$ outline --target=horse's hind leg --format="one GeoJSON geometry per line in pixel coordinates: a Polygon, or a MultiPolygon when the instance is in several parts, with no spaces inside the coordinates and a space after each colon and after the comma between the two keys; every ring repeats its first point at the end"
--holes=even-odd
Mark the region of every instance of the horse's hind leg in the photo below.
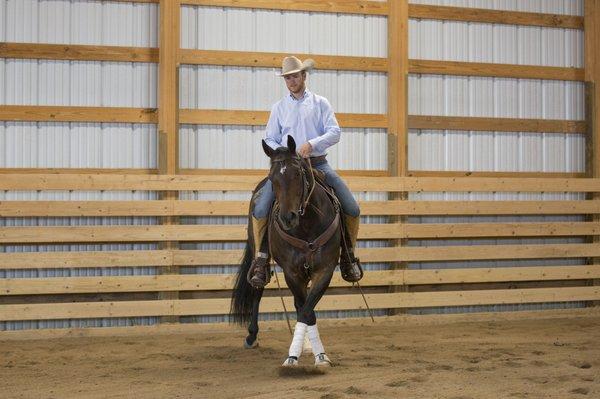
{"type": "Polygon", "coordinates": [[[248,328],[249,333],[244,342],[244,347],[247,349],[252,349],[258,347],[257,335],[259,330],[258,323],[259,306],[261,298],[263,294],[262,288],[253,299],[252,310],[252,318],[248,328]]]}

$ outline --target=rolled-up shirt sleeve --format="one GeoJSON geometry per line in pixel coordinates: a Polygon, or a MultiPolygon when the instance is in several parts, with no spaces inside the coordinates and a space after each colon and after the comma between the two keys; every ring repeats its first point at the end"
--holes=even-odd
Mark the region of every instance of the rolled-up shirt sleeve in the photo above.
{"type": "Polygon", "coordinates": [[[271,148],[276,149],[282,146],[281,142],[282,140],[282,130],[281,126],[279,122],[279,111],[276,103],[271,109],[270,116],[266,128],[265,141],[271,148]]]}
{"type": "Polygon", "coordinates": [[[341,130],[338,123],[332,108],[328,101],[322,97],[319,105],[321,109],[321,116],[322,128],[324,133],[318,137],[309,140],[314,152],[320,153],[324,153],[326,149],[339,142],[341,134],[341,130]]]}

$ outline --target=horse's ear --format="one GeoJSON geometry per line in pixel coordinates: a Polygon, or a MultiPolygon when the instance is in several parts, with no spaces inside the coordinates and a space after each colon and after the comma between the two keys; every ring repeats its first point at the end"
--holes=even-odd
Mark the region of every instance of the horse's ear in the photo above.
{"type": "Polygon", "coordinates": [[[296,144],[294,138],[290,135],[288,135],[287,144],[287,146],[289,150],[292,154],[295,154],[296,152],[296,144]]]}
{"type": "Polygon", "coordinates": [[[264,139],[263,138],[262,143],[263,150],[268,157],[271,158],[274,153],[274,150],[266,143],[264,139]]]}

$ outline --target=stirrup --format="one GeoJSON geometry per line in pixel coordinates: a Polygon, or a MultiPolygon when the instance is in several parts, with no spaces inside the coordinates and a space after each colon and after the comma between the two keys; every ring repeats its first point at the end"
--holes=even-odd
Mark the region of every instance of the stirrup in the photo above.
{"type": "Polygon", "coordinates": [[[346,260],[340,263],[340,269],[342,277],[345,281],[352,283],[358,282],[363,278],[364,274],[362,267],[358,258],[354,257],[350,263],[346,260]]]}
{"type": "Polygon", "coordinates": [[[259,257],[253,260],[250,268],[246,277],[249,284],[255,288],[258,289],[264,288],[270,281],[270,275],[269,258],[259,257]]]}

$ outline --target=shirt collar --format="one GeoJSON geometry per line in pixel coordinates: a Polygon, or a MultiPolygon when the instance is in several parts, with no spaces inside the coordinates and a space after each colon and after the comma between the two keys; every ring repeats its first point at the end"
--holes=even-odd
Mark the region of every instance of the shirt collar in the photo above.
{"type": "Polygon", "coordinates": [[[304,94],[303,95],[300,99],[296,99],[290,91],[289,96],[289,97],[292,101],[296,101],[298,102],[302,101],[307,98],[310,93],[311,92],[307,89],[309,88],[305,88],[304,94]]]}

